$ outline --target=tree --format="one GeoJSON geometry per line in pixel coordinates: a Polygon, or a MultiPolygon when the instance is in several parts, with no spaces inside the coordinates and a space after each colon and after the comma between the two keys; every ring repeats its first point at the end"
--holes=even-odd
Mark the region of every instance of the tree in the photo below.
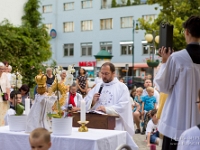
{"type": "Polygon", "coordinates": [[[6,20],[0,24],[0,60],[7,60],[13,66],[13,70],[19,70],[23,77],[23,83],[28,84],[32,88],[35,83],[34,78],[38,73],[40,69],[44,69],[43,62],[47,61],[51,57],[52,53],[50,49],[50,45],[49,43],[50,37],[47,32],[45,25],[41,24],[41,15],[38,11],[39,5],[39,0],[29,0],[26,4],[24,8],[25,14],[22,18],[23,20],[23,25],[19,27],[15,27],[6,20]]]}
{"type": "Polygon", "coordinates": [[[125,5],[130,6],[131,6],[131,0],[127,0],[127,4],[125,5]]]}
{"type": "Polygon", "coordinates": [[[111,8],[112,7],[117,7],[117,3],[116,0],[112,0],[111,8]]]}
{"type": "Polygon", "coordinates": [[[153,21],[146,21],[142,18],[139,19],[140,24],[142,29],[145,29],[147,33],[148,32],[151,32],[147,29],[159,30],[159,25],[163,22],[167,22],[174,26],[173,42],[174,46],[174,50],[179,50],[185,48],[186,43],[185,42],[183,34],[181,34],[182,30],[183,30],[182,25],[182,23],[188,19],[191,15],[200,15],[200,1],[198,0],[153,0],[147,0],[147,3],[151,5],[154,4],[158,4],[161,6],[159,7],[155,7],[155,9],[160,9],[160,12],[157,18],[151,23],[153,21]]]}

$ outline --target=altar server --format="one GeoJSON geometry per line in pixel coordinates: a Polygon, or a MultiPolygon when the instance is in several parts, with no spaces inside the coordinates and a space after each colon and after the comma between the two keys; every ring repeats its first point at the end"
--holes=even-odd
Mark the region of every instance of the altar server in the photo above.
{"type": "Polygon", "coordinates": [[[171,55],[171,49],[169,48],[167,49],[163,47],[161,48],[160,53],[162,57],[162,61],[163,63],[161,67],[154,80],[157,88],[162,92],[163,92],[169,95],[165,103],[160,120],[158,131],[164,134],[162,150],[173,150],[177,148],[179,138],[182,133],[187,129],[200,123],[200,119],[196,105],[198,89],[200,89],[200,44],[200,16],[192,16],[183,24],[184,30],[184,34],[186,41],[187,45],[186,49],[176,52],[171,55]]]}
{"type": "Polygon", "coordinates": [[[102,83],[98,83],[88,94],[85,98],[87,109],[98,110],[103,112],[109,115],[117,115],[120,117],[116,119],[116,124],[115,129],[118,130],[126,130],[132,137],[134,134],[134,127],[133,123],[132,110],[130,102],[130,98],[129,91],[127,87],[124,83],[119,82],[119,81],[115,76],[115,67],[112,63],[108,62],[106,62],[101,66],[101,70],[100,70],[102,77],[103,82],[102,83]]]}
{"type": "Polygon", "coordinates": [[[73,112],[80,111],[80,104],[82,99],[83,99],[81,94],[80,94],[76,92],[77,90],[77,86],[74,82],[70,87],[70,89],[68,93],[67,92],[67,97],[65,106],[63,107],[68,108],[69,105],[72,105],[72,110],[73,112]]]}

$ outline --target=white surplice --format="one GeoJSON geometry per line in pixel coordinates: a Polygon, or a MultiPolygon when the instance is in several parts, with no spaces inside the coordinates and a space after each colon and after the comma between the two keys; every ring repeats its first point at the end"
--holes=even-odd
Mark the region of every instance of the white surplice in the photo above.
{"type": "MultiPolygon", "coordinates": [[[[74,100],[76,107],[80,108],[80,104],[82,99],[83,99],[82,95],[78,93],[76,93],[76,97],[75,95],[74,100]]],[[[65,105],[65,108],[67,108],[69,104],[69,93],[68,91],[65,105]]]]}
{"type": "Polygon", "coordinates": [[[51,124],[50,120],[47,115],[47,113],[52,113],[52,107],[57,99],[57,96],[48,96],[44,94],[45,95],[36,94],[35,97],[34,104],[32,106],[27,118],[26,131],[27,132],[31,132],[35,129],[41,127],[45,128],[50,131],[51,129],[51,124]]]}
{"type": "Polygon", "coordinates": [[[106,83],[102,82],[102,83],[98,83],[88,94],[85,98],[87,110],[91,109],[90,108],[93,110],[97,109],[98,107],[102,105],[105,106],[106,110],[106,114],[111,115],[119,115],[119,118],[116,119],[116,125],[115,129],[118,130],[126,130],[132,137],[134,134],[134,128],[133,121],[132,110],[130,102],[130,96],[129,91],[127,87],[124,83],[118,82],[120,81],[116,78],[114,78],[112,82],[106,83]],[[100,97],[96,104],[91,108],[92,101],[94,94],[98,92],[101,85],[101,84],[105,85],[104,86],[101,93],[100,97]]]}
{"type": "Polygon", "coordinates": [[[167,61],[167,63],[162,64],[162,65],[156,76],[154,80],[157,88],[162,92],[168,94],[168,97],[164,106],[160,120],[158,130],[163,134],[168,137],[178,141],[180,136],[185,130],[190,128],[200,123],[200,119],[198,110],[195,102],[197,101],[198,90],[200,89],[200,64],[196,64],[194,63],[186,50],[181,50],[183,51],[176,52],[171,55],[167,61]]]}

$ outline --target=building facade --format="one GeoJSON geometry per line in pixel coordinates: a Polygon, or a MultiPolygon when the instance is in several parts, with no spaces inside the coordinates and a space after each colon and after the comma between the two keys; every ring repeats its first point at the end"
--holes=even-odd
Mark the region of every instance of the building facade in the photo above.
{"type": "Polygon", "coordinates": [[[12,24],[16,26],[18,26],[22,24],[22,22],[21,18],[24,14],[24,4],[29,0],[18,0],[20,1],[12,0],[1,0],[0,9],[1,10],[0,17],[0,22],[1,22],[6,19],[12,24]]]}
{"type": "MultiPolygon", "coordinates": [[[[155,18],[159,12],[159,9],[155,10],[158,5],[148,5],[144,4],[140,5],[122,6],[126,4],[122,0],[117,1],[119,7],[112,7],[111,0],[45,0],[41,0],[41,6],[40,10],[42,14],[44,24],[46,24],[49,34],[52,28],[55,30],[57,36],[50,41],[53,54],[52,57],[58,64],[64,67],[73,64],[78,68],[80,64],[94,64],[96,63],[89,63],[96,61],[94,56],[103,48],[113,55],[111,62],[117,67],[117,76],[124,76],[124,72],[125,66],[129,65],[129,76],[133,72],[131,68],[134,61],[134,67],[137,71],[135,72],[136,76],[140,76],[142,71],[148,67],[144,61],[150,54],[150,49],[147,48],[144,41],[145,31],[141,30],[133,30],[133,26],[136,26],[138,18],[144,17],[147,22],[155,18]],[[132,48],[134,43],[134,49],[132,48]]],[[[89,65],[91,67],[95,67],[97,66],[89,65]]]]}

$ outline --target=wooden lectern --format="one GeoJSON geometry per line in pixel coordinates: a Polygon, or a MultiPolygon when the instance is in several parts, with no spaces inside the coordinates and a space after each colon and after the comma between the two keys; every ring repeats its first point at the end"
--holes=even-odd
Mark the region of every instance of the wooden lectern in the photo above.
{"type": "MultiPolygon", "coordinates": [[[[90,122],[87,125],[88,128],[103,129],[105,129],[114,130],[115,126],[115,119],[120,117],[116,116],[102,115],[99,114],[87,113],[86,113],[86,120],[90,122]]],[[[80,121],[80,113],[73,113],[73,127],[81,127],[79,126],[81,125],[76,122],[80,121]]]]}

